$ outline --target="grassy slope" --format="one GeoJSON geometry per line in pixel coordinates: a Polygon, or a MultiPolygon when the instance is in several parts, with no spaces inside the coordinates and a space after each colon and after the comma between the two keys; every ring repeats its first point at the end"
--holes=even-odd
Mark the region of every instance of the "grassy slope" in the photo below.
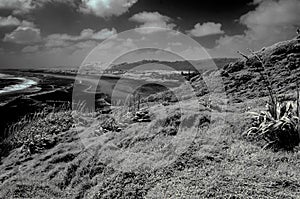
{"type": "Polygon", "coordinates": [[[211,60],[201,60],[181,61],[174,61],[176,62],[166,61],[146,60],[130,63],[123,63],[116,65],[112,66],[113,71],[114,70],[158,70],[164,68],[168,66],[172,68],[172,70],[181,71],[185,71],[189,70],[193,71],[200,68],[204,70],[207,70],[213,67],[217,67],[220,68],[226,64],[233,61],[236,61],[236,58],[215,58],[214,61],[215,66],[211,66],[212,63],[211,60]]]}
{"type": "MultiPolygon", "coordinates": [[[[102,118],[84,118],[72,129],[57,135],[59,144],[45,151],[27,156],[18,148],[2,161],[0,168],[0,198],[143,198],[233,198],[299,198],[300,192],[300,153],[298,149],[293,153],[281,152],[273,152],[269,150],[262,150],[258,143],[251,143],[244,139],[240,134],[252,124],[246,111],[262,110],[268,98],[257,96],[253,99],[245,99],[255,92],[255,96],[262,87],[258,85],[256,89],[245,87],[240,82],[242,74],[254,74],[249,72],[252,64],[242,60],[232,65],[228,66],[221,72],[224,82],[227,86],[226,90],[230,103],[225,106],[225,100],[220,97],[217,101],[218,92],[214,97],[217,102],[209,108],[206,103],[208,95],[200,96],[195,100],[186,99],[179,103],[171,103],[167,107],[155,102],[150,105],[150,110],[152,121],[148,123],[127,123],[126,110],[116,109],[114,115],[118,122],[122,123],[122,131],[104,133],[99,130],[99,122],[102,118]],[[180,111],[182,126],[175,135],[165,133],[162,128],[168,128],[170,118],[180,111]],[[237,66],[241,66],[239,71],[237,66]]],[[[281,44],[285,46],[291,46],[292,51],[299,45],[297,39],[281,44]]],[[[275,66],[272,74],[277,75],[284,63],[291,63],[282,61],[282,65],[275,66]]],[[[214,80],[220,73],[206,73],[208,79],[214,80]]],[[[201,80],[194,78],[192,85],[197,86],[201,80]]],[[[271,47],[268,55],[265,59],[271,56],[272,51],[280,48],[271,47]]],[[[257,75],[253,76],[246,85],[256,81],[257,75]]],[[[280,83],[288,78],[278,78],[280,83]]],[[[288,55],[284,52],[283,60],[288,55]]],[[[285,84],[291,85],[292,80],[285,84]]]]}

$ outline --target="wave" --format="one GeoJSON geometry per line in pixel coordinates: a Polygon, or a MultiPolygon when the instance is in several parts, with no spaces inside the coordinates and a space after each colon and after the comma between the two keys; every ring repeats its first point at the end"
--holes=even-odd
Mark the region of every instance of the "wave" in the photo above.
{"type": "Polygon", "coordinates": [[[16,77],[9,75],[4,74],[0,74],[0,78],[5,80],[5,79],[9,80],[14,79],[14,80],[18,80],[22,81],[21,83],[7,86],[1,89],[0,90],[0,94],[23,90],[30,87],[34,85],[37,85],[37,82],[33,80],[24,78],[22,77],[16,77]]]}

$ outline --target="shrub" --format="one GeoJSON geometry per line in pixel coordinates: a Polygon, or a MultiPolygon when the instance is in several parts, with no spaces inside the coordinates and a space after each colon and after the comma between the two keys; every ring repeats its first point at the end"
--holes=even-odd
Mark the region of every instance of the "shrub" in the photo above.
{"type": "Polygon", "coordinates": [[[108,132],[117,132],[121,131],[121,129],[118,124],[116,120],[112,117],[107,116],[107,117],[102,118],[102,119],[99,125],[98,126],[99,131],[101,131],[105,133],[108,132]]]}
{"type": "Polygon", "coordinates": [[[272,104],[267,105],[267,110],[259,113],[252,113],[254,116],[255,122],[254,126],[249,129],[244,134],[249,138],[258,140],[263,139],[266,143],[263,148],[272,148],[276,150],[281,149],[289,150],[293,150],[300,142],[299,134],[300,130],[299,116],[297,114],[297,102],[290,101],[283,102],[272,104]]]}

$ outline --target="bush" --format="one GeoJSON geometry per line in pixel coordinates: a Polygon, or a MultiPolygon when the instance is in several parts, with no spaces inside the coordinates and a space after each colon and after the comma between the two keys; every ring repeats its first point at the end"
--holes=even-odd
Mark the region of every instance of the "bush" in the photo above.
{"type": "Polygon", "coordinates": [[[300,141],[299,134],[300,130],[300,126],[298,113],[297,108],[297,102],[291,101],[287,101],[285,102],[278,102],[274,104],[268,105],[268,109],[259,113],[252,113],[254,116],[255,122],[254,126],[249,129],[245,134],[249,138],[259,140],[263,139],[266,143],[263,148],[272,148],[276,150],[281,149],[292,150],[299,145],[300,141]]]}
{"type": "Polygon", "coordinates": [[[105,133],[108,132],[117,132],[121,131],[121,129],[118,124],[116,120],[113,118],[108,116],[104,118],[103,117],[100,123],[97,128],[99,129],[97,130],[105,133]]]}

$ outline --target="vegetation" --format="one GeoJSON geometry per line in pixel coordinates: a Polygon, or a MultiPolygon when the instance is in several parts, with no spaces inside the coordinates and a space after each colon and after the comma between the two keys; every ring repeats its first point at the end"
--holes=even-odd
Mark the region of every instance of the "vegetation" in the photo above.
{"type": "Polygon", "coordinates": [[[263,148],[272,148],[276,150],[281,149],[292,150],[299,145],[300,141],[300,126],[299,103],[300,99],[299,96],[299,92],[298,83],[296,83],[297,87],[297,97],[296,101],[289,101],[279,102],[276,92],[273,88],[268,74],[264,74],[265,68],[263,60],[255,53],[251,51],[255,58],[259,61],[261,69],[258,70],[268,90],[270,102],[267,105],[267,110],[259,113],[252,113],[254,116],[256,126],[252,127],[245,133],[248,138],[255,136],[257,140],[264,139],[266,143],[263,148]]]}
{"type": "Polygon", "coordinates": [[[259,113],[253,113],[255,121],[257,127],[252,127],[246,132],[247,138],[253,138],[254,135],[256,140],[263,139],[267,142],[263,148],[284,149],[288,150],[292,150],[300,144],[299,135],[300,130],[299,121],[300,119],[297,113],[297,102],[287,101],[289,102],[278,102],[274,105],[275,104],[267,104],[268,109],[259,113]]]}
{"type": "Polygon", "coordinates": [[[181,116],[182,114],[178,111],[164,119],[162,123],[161,122],[162,129],[160,131],[161,134],[166,135],[175,136],[177,134],[181,121],[181,116]]]}
{"type": "MultiPolygon", "coordinates": [[[[90,124],[83,121],[77,124],[77,113],[72,113],[76,124],[74,128],[57,134],[56,144],[51,148],[26,156],[19,150],[14,150],[0,163],[0,198],[149,198],[273,198],[300,198],[300,147],[286,145],[297,130],[293,129],[297,120],[297,103],[293,93],[296,87],[285,86],[297,81],[295,77],[300,74],[300,68],[294,68],[291,75],[283,72],[285,65],[291,63],[286,58],[295,49],[299,42],[293,40],[280,44],[280,54],[277,46],[265,49],[259,56],[264,63],[263,67],[254,55],[247,60],[238,61],[227,66],[223,78],[229,100],[224,109],[218,107],[208,93],[205,83],[200,77],[195,76],[190,81],[196,91],[197,100],[186,98],[185,87],[180,87],[175,93],[180,93],[179,103],[173,102],[164,107],[161,102],[168,99],[162,95],[154,96],[147,109],[151,115],[151,122],[132,122],[132,113],[128,113],[128,107],[113,107],[111,113],[114,119],[104,114],[89,118],[90,124]],[[266,88],[267,82],[262,79],[269,78],[271,87],[276,97],[276,107],[269,98],[268,108],[262,112],[270,92],[266,88]],[[254,112],[255,130],[248,131],[248,138],[253,138],[257,142],[248,142],[242,134],[253,122],[247,111],[254,112]],[[260,140],[264,145],[276,141],[268,146],[274,148],[294,149],[294,153],[284,150],[261,150],[260,140]],[[109,133],[94,133],[102,126],[108,129],[109,133]],[[262,71],[263,77],[252,73],[262,71]],[[116,131],[116,126],[123,128],[120,132],[116,131]],[[259,128],[263,122],[264,128],[259,128]],[[277,138],[282,135],[283,139],[277,138]]],[[[142,100],[138,108],[138,96],[130,109],[135,113],[142,111],[145,104],[142,100]]],[[[218,72],[205,73],[205,79],[216,79],[218,72]]],[[[47,128],[52,126],[49,122],[47,128]]]]}
{"type": "MultiPolygon", "coordinates": [[[[194,60],[189,61],[183,60],[185,61],[173,61],[175,62],[167,61],[147,60],[137,61],[139,62],[127,63],[123,63],[111,66],[111,70],[116,71],[123,70],[121,71],[126,71],[131,70],[139,66],[140,67],[144,65],[147,66],[147,64],[156,63],[171,67],[173,70],[178,71],[187,71],[189,70],[195,72],[193,71],[202,72],[204,71],[199,71],[199,69],[207,70],[213,68],[209,65],[211,65],[212,61],[208,59],[207,60],[203,60],[193,61],[194,60]],[[197,68],[194,67],[196,66],[197,68]]],[[[221,68],[226,64],[238,60],[234,58],[215,58],[213,61],[217,68],[221,68]]],[[[142,68],[145,70],[150,69],[151,71],[151,67],[147,67],[149,68],[142,68]]]]}
{"type": "Polygon", "coordinates": [[[6,156],[12,150],[19,147],[26,151],[30,154],[38,152],[42,150],[51,148],[57,143],[56,136],[58,134],[66,131],[71,128],[74,123],[74,121],[71,110],[59,109],[50,111],[46,109],[42,111],[36,113],[31,116],[27,115],[18,122],[12,125],[9,129],[7,136],[0,144],[0,157],[6,156]]]}
{"type": "Polygon", "coordinates": [[[100,122],[97,128],[98,128],[97,131],[99,133],[116,132],[122,131],[121,130],[121,129],[118,124],[116,120],[112,117],[108,116],[103,116],[100,120],[100,122]]]}

